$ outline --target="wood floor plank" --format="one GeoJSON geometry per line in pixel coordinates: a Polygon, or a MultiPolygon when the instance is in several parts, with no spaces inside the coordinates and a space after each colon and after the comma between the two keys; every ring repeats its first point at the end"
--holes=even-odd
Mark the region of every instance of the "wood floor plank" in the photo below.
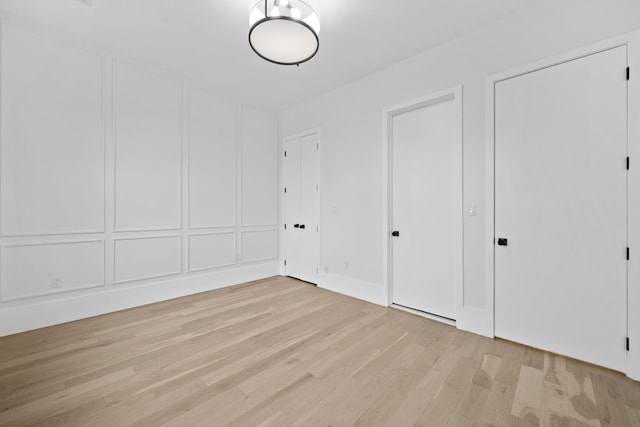
{"type": "Polygon", "coordinates": [[[544,366],[544,351],[530,347],[526,347],[525,352],[523,358],[523,364],[531,367],[537,369],[542,370],[544,366]]]}
{"type": "Polygon", "coordinates": [[[524,364],[521,367],[520,376],[517,384],[511,412],[512,415],[528,424],[536,425],[540,424],[540,416],[541,394],[543,379],[543,371],[524,364]]]}
{"type": "Polygon", "coordinates": [[[0,426],[265,426],[388,426],[531,427],[640,426],[640,384],[611,371],[506,341],[485,338],[412,314],[343,296],[289,278],[276,277],[0,338],[0,426]]]}
{"type": "Polygon", "coordinates": [[[591,377],[590,378],[587,366],[566,358],[567,379],[568,383],[569,409],[568,412],[569,416],[589,425],[596,427],[601,427],[600,415],[606,420],[608,415],[599,413],[591,377]]]}
{"type": "Polygon", "coordinates": [[[473,383],[481,386],[487,389],[491,389],[494,380],[500,367],[502,361],[501,357],[491,354],[485,353],[482,358],[480,369],[477,370],[472,381],[473,383]]]}
{"type": "Polygon", "coordinates": [[[445,383],[438,392],[432,401],[423,413],[418,419],[416,423],[416,427],[421,426],[427,427],[436,425],[445,426],[453,415],[453,411],[462,395],[462,389],[447,383],[445,383]]]}
{"type": "Polygon", "coordinates": [[[499,426],[506,426],[511,424],[511,412],[515,391],[511,385],[505,384],[497,380],[493,382],[493,383],[486,401],[484,409],[480,416],[480,420],[490,425],[499,426]]]}
{"type": "Polygon", "coordinates": [[[445,427],[474,427],[474,423],[471,419],[464,417],[464,416],[457,413],[454,413],[447,423],[445,427]]]}
{"type": "Polygon", "coordinates": [[[569,400],[568,393],[567,376],[564,357],[547,353],[544,356],[544,373],[541,396],[540,423],[540,427],[551,427],[559,424],[559,420],[567,419],[569,415],[569,400]]]}
{"type": "Polygon", "coordinates": [[[479,419],[484,407],[489,394],[489,390],[477,384],[472,384],[470,387],[466,388],[462,397],[456,409],[456,413],[468,419],[473,420],[479,419]]]}
{"type": "Polygon", "coordinates": [[[603,427],[608,426],[632,427],[622,397],[621,391],[618,383],[609,377],[595,372],[591,372],[590,376],[593,387],[600,423],[603,427]]]}

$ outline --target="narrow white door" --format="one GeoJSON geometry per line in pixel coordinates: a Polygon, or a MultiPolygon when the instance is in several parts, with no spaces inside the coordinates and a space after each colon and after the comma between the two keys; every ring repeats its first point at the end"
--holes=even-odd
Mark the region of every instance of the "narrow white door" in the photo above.
{"type": "Polygon", "coordinates": [[[495,330],[497,336],[622,371],[626,365],[627,215],[626,165],[627,147],[627,114],[626,47],[619,47],[500,82],[495,85],[495,330]]]}
{"type": "Polygon", "coordinates": [[[289,276],[313,283],[317,283],[319,256],[319,139],[317,132],[306,136],[289,139],[285,141],[285,155],[283,165],[283,178],[286,190],[284,197],[285,219],[284,243],[285,262],[285,274],[289,276]]]}
{"type": "Polygon", "coordinates": [[[452,96],[392,116],[391,124],[392,164],[392,219],[394,234],[392,246],[392,303],[451,319],[456,319],[456,288],[459,278],[461,242],[461,155],[456,107],[458,101],[452,96]]]}

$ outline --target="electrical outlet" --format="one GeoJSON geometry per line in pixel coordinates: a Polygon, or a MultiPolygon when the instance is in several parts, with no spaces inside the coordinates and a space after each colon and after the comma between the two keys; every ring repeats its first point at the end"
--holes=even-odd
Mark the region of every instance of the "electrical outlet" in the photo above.
{"type": "Polygon", "coordinates": [[[62,288],[63,286],[63,282],[61,277],[53,277],[51,280],[51,287],[54,288],[62,288]]]}

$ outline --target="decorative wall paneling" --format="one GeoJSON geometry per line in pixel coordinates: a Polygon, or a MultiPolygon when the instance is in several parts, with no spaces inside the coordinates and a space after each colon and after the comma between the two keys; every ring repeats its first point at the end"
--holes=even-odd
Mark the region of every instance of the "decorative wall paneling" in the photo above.
{"type": "Polygon", "coordinates": [[[273,115],[223,99],[179,77],[101,52],[53,35],[4,20],[2,24],[1,66],[0,217],[0,317],[8,326],[0,329],[0,335],[168,298],[264,277],[278,273],[276,120],[273,115]],[[107,294],[135,295],[135,301],[120,301],[117,296],[107,298],[107,294]],[[49,307],[38,311],[40,319],[31,318],[33,304],[49,307]],[[101,305],[99,295],[113,303],[101,305]],[[181,287],[173,291],[168,282],[181,287]]]}
{"type": "Polygon", "coordinates": [[[277,186],[278,176],[277,146],[274,139],[276,132],[276,122],[262,112],[249,108],[243,108],[241,119],[243,124],[241,139],[241,163],[242,177],[241,192],[242,196],[241,213],[241,225],[246,226],[272,226],[277,224],[278,196],[277,186]]]}
{"type": "Polygon", "coordinates": [[[148,237],[126,238],[122,239],[116,238],[114,242],[114,284],[118,284],[161,277],[182,273],[181,264],[182,243],[180,234],[171,236],[148,237]]]}
{"type": "Polygon", "coordinates": [[[236,264],[236,259],[237,237],[235,232],[220,232],[222,233],[192,234],[187,236],[188,246],[188,271],[192,272],[218,268],[236,264]]]}
{"type": "Polygon", "coordinates": [[[180,83],[116,61],[114,72],[114,133],[115,155],[115,231],[175,230],[181,228],[180,205],[182,122],[182,89],[180,83]]]}
{"type": "Polygon", "coordinates": [[[95,53],[72,47],[16,27],[4,26],[2,33],[2,103],[0,161],[1,236],[47,235],[104,232],[104,187],[105,155],[103,108],[103,58],[95,53]]]}
{"type": "Polygon", "coordinates": [[[260,231],[245,231],[241,232],[242,263],[270,260],[276,258],[278,253],[277,238],[277,230],[262,230],[260,231]]]}
{"type": "Polygon", "coordinates": [[[103,238],[95,240],[9,244],[3,244],[1,250],[2,260],[1,281],[3,285],[0,291],[0,301],[9,301],[83,289],[101,287],[105,285],[104,265],[105,243],[103,238]]]}
{"type": "Polygon", "coordinates": [[[217,98],[201,90],[191,89],[188,94],[189,133],[188,138],[188,171],[189,229],[229,227],[236,227],[237,157],[237,110],[231,102],[217,98]],[[217,141],[215,146],[210,141],[217,141]]]}

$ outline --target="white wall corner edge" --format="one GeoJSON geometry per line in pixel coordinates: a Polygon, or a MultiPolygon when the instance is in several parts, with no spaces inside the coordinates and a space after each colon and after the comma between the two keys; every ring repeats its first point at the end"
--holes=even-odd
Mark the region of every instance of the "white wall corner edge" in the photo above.
{"type": "Polygon", "coordinates": [[[0,310],[0,336],[4,336],[109,313],[185,296],[278,275],[279,268],[277,260],[225,270],[153,282],[137,286],[121,287],[117,286],[111,287],[102,292],[73,296],[66,298],[9,307],[0,310]]]}
{"type": "Polygon", "coordinates": [[[457,329],[469,332],[491,338],[494,338],[493,313],[491,309],[483,308],[476,308],[466,306],[468,307],[462,307],[457,313],[456,325],[457,329]]]}
{"type": "Polygon", "coordinates": [[[381,284],[366,281],[335,274],[321,274],[318,279],[318,287],[324,289],[369,302],[375,304],[383,306],[388,306],[388,292],[386,287],[381,284]]]}

